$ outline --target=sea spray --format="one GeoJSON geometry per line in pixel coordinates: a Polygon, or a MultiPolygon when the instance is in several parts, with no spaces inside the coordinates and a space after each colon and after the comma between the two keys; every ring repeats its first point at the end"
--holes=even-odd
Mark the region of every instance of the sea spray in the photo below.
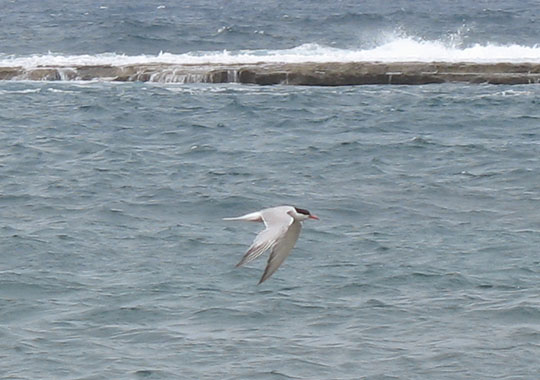
{"type": "Polygon", "coordinates": [[[116,66],[141,64],[172,64],[187,65],[220,64],[293,63],[322,62],[458,62],[493,63],[503,62],[514,63],[540,63],[540,49],[538,45],[528,46],[516,44],[475,44],[468,46],[458,47],[455,41],[428,40],[405,36],[400,36],[371,48],[363,49],[342,49],[310,43],[287,49],[275,50],[199,51],[180,54],[169,52],[162,52],[156,55],[126,55],[113,52],[93,55],[66,55],[58,53],[51,53],[40,55],[17,56],[13,55],[5,56],[0,55],[0,67],[76,66],[85,65],[109,65],[116,66]]]}

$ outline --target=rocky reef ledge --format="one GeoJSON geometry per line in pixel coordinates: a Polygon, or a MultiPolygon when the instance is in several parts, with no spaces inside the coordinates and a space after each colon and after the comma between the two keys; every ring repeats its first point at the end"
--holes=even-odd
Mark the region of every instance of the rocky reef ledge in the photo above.
{"type": "Polygon", "coordinates": [[[40,81],[69,80],[87,81],[91,80],[114,81],[134,81],[172,83],[235,83],[269,85],[277,84],[331,86],[381,84],[413,85],[454,82],[499,84],[523,84],[540,83],[540,63],[459,63],[437,62],[426,63],[418,62],[394,63],[368,62],[352,62],[348,63],[280,63],[184,65],[159,63],[115,66],[103,65],[66,67],[68,66],[40,66],[31,68],[17,67],[0,67],[0,80],[33,80],[40,81]]]}

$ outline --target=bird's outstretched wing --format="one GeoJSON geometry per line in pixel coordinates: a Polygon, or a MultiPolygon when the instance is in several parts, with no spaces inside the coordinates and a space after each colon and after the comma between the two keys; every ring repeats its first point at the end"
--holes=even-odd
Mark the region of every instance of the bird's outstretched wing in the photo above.
{"type": "Polygon", "coordinates": [[[300,221],[293,221],[289,227],[279,240],[273,245],[272,252],[269,258],[264,272],[258,284],[260,284],[270,277],[279,267],[288,256],[293,248],[300,234],[302,225],[300,221]]]}
{"type": "Polygon", "coordinates": [[[286,236],[287,232],[294,221],[293,217],[282,210],[276,209],[267,209],[260,212],[260,217],[267,228],[257,235],[252,244],[241,260],[236,266],[241,266],[255,259],[269,249],[273,249],[275,245],[279,243],[286,236]]]}

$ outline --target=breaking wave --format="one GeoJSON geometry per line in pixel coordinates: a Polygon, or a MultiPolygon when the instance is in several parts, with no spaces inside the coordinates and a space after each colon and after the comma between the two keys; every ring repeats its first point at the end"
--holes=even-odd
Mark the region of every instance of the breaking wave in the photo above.
{"type": "Polygon", "coordinates": [[[292,63],[321,62],[362,62],[366,61],[387,62],[464,62],[487,63],[507,62],[512,63],[540,63],[540,46],[477,44],[467,47],[458,47],[442,41],[429,41],[411,37],[398,37],[374,47],[365,49],[343,49],[313,44],[304,44],[290,49],[272,50],[205,51],[180,54],[165,52],[155,55],[126,55],[114,53],[107,53],[91,55],[68,55],[56,53],[24,56],[0,55],[0,66],[7,67],[68,66],[93,65],[115,65],[152,64],[156,63],[188,65],[217,64],[292,63]]]}

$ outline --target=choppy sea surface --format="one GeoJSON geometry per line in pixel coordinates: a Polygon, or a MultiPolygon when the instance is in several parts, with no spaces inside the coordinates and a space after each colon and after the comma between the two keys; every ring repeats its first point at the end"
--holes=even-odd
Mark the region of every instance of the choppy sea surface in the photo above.
{"type": "MultiPolygon", "coordinates": [[[[0,81],[0,378],[10,379],[537,379],[540,367],[540,86],[464,85],[317,87],[144,83],[0,81]],[[296,247],[280,269],[264,284],[256,286],[265,264],[264,257],[243,268],[234,268],[262,225],[221,221],[227,217],[284,204],[307,208],[322,219],[306,222],[296,247]]],[[[12,1],[2,4],[0,66],[55,63],[123,64],[131,60],[223,60],[262,56],[264,60],[308,60],[321,54],[347,61],[347,56],[387,59],[461,60],[461,54],[473,61],[539,61],[537,1],[424,2],[254,2],[108,2],[12,1]]]]}

